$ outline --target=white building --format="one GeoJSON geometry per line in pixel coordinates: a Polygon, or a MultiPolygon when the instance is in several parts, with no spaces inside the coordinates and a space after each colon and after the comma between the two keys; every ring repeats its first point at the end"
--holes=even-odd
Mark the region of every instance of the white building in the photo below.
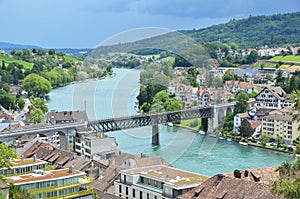
{"type": "Polygon", "coordinates": [[[118,153],[116,141],[114,137],[106,137],[104,136],[100,137],[96,137],[90,134],[82,133],[80,135],[75,138],[75,152],[80,156],[92,159],[106,159],[111,157],[117,154],[118,153]]]}
{"type": "Polygon", "coordinates": [[[287,95],[285,91],[280,87],[265,87],[260,93],[259,92],[255,98],[255,106],[262,106],[266,108],[275,109],[280,109],[287,106],[292,106],[292,102],[291,101],[287,99],[287,95]]]}
{"type": "Polygon", "coordinates": [[[185,193],[195,187],[199,185],[203,182],[209,178],[198,174],[185,171],[162,165],[156,165],[158,166],[153,166],[133,169],[123,170],[120,171],[120,180],[116,180],[114,184],[115,190],[115,195],[123,198],[130,199],[134,198],[139,199],[168,199],[175,198],[180,195],[185,193]]]}
{"type": "Polygon", "coordinates": [[[249,114],[247,112],[245,113],[239,113],[234,116],[234,126],[233,130],[234,134],[240,134],[239,129],[239,128],[241,124],[244,119],[250,118],[249,114]]]}

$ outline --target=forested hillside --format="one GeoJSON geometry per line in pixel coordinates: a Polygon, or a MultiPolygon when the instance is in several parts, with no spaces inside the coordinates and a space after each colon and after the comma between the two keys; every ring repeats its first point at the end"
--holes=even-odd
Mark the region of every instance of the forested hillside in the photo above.
{"type": "Polygon", "coordinates": [[[235,20],[234,19],[229,22],[225,24],[216,25],[203,29],[195,30],[179,31],[192,37],[199,42],[206,42],[219,41],[223,43],[228,43],[235,42],[238,46],[243,48],[254,47],[260,47],[265,45],[272,46],[295,45],[300,44],[300,12],[285,14],[280,14],[269,16],[249,16],[247,19],[235,20]]]}

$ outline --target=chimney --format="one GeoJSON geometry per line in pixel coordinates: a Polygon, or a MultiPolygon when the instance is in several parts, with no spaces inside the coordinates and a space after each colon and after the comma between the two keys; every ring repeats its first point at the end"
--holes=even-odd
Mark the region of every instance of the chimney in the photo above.
{"type": "Polygon", "coordinates": [[[72,173],[74,170],[74,166],[72,164],[69,168],[69,173],[72,173]]]}
{"type": "Polygon", "coordinates": [[[249,172],[247,171],[249,170],[245,170],[244,173],[244,177],[248,177],[249,172]]]}
{"type": "Polygon", "coordinates": [[[241,178],[241,174],[242,174],[240,170],[234,170],[234,177],[237,178],[241,178]]]}
{"type": "Polygon", "coordinates": [[[37,158],[36,154],[34,154],[33,157],[33,162],[36,162],[37,158]]]}

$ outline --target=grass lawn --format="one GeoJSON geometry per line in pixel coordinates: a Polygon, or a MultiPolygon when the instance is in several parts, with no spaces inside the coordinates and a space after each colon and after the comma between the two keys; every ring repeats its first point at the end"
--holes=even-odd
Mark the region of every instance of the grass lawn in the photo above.
{"type": "MultiPolygon", "coordinates": [[[[70,62],[77,62],[82,63],[82,61],[83,60],[79,59],[66,55],[64,55],[64,57],[65,61],[70,62]]],[[[57,56],[55,57],[58,59],[63,57],[57,56]]]]}
{"type": "Polygon", "coordinates": [[[160,58],[160,54],[154,54],[150,55],[143,55],[146,56],[148,58],[152,58],[154,56],[155,59],[159,59],[160,58]]]}
{"type": "Polygon", "coordinates": [[[291,55],[287,56],[276,56],[269,60],[276,61],[287,61],[296,62],[300,62],[300,56],[294,56],[291,55]]]}
{"type": "Polygon", "coordinates": [[[6,64],[7,67],[8,65],[8,64],[13,62],[23,65],[25,69],[27,69],[31,70],[33,66],[33,63],[26,62],[21,60],[18,60],[12,57],[1,54],[0,55],[0,59],[1,63],[3,59],[4,60],[6,64]]]}
{"type": "Polygon", "coordinates": [[[198,131],[201,130],[202,125],[201,118],[199,118],[197,119],[189,120],[181,121],[181,123],[176,126],[178,126],[187,128],[198,131]]]}

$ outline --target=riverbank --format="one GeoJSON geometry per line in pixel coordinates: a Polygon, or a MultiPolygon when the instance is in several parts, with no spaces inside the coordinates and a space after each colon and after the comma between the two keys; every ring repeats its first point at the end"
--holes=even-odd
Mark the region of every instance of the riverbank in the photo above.
{"type": "MultiPolygon", "coordinates": [[[[152,157],[160,156],[169,162],[176,168],[198,173],[209,176],[215,175],[217,173],[222,173],[231,172],[235,169],[243,169],[263,167],[279,165],[286,160],[292,160],[292,156],[282,153],[271,152],[270,150],[263,150],[256,147],[247,147],[221,141],[212,137],[199,135],[196,130],[184,128],[179,128],[174,125],[172,128],[166,125],[160,125],[160,146],[153,147],[151,143],[152,131],[151,126],[107,133],[107,135],[115,137],[118,144],[118,150],[137,155],[141,153],[146,154],[152,157]]],[[[113,69],[117,77],[105,79],[98,84],[95,81],[84,83],[79,86],[72,85],[52,90],[50,94],[51,99],[49,102],[49,110],[53,109],[57,111],[70,110],[83,110],[84,106],[85,96],[90,95],[95,99],[86,105],[88,114],[94,116],[90,119],[105,119],[113,117],[119,117],[136,114],[134,107],[139,85],[139,72],[127,69],[113,69]]]]}

